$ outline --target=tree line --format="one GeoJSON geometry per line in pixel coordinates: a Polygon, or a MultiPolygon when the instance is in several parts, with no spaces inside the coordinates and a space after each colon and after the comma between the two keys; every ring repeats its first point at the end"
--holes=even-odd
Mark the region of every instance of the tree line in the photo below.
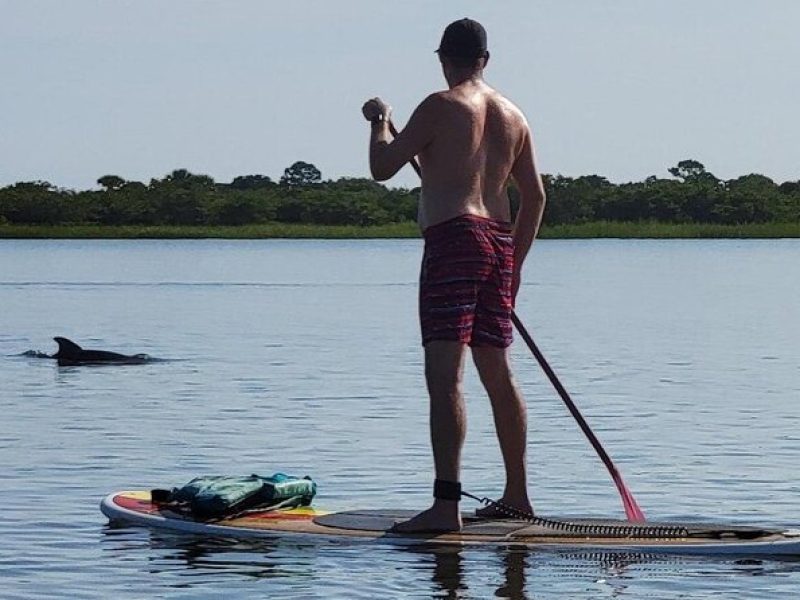
{"type": "MultiPolygon", "coordinates": [[[[416,220],[418,189],[388,188],[369,179],[351,178],[323,181],[319,170],[312,164],[299,161],[287,168],[277,183],[265,175],[243,175],[227,183],[216,182],[210,177],[179,169],[147,183],[126,180],[116,175],[105,175],[96,181],[102,189],[78,191],[58,188],[44,181],[22,182],[0,188],[0,223],[37,225],[78,224],[127,225],[239,225],[272,222],[336,225],[375,225],[416,220]]],[[[800,221],[800,181],[790,181],[779,184],[764,175],[752,174],[720,181],[696,160],[685,160],[669,170],[670,178],[647,177],[644,181],[615,184],[598,175],[575,177],[543,175],[547,198],[544,223],[556,225],[598,221],[655,221],[673,223],[712,223],[731,224],[800,221]]],[[[518,203],[518,194],[512,185],[509,190],[514,211],[518,203]]]]}

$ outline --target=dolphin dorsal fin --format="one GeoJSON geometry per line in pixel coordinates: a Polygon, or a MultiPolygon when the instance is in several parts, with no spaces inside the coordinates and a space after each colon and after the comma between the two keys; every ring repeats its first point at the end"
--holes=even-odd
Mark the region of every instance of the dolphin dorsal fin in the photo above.
{"type": "Polygon", "coordinates": [[[62,337],[55,337],[54,340],[58,344],[59,348],[57,355],[69,355],[82,352],[83,350],[79,345],[66,338],[62,337]]]}

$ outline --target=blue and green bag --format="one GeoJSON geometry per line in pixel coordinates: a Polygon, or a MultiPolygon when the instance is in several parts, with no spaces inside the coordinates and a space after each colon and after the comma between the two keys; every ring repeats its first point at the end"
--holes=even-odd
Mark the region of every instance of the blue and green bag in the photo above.
{"type": "Polygon", "coordinates": [[[151,495],[153,502],[189,515],[198,520],[211,520],[229,517],[248,510],[265,510],[309,505],[316,493],[316,484],[308,477],[301,478],[281,473],[277,473],[269,477],[256,475],[244,476],[204,476],[195,478],[182,487],[171,490],[152,490],[151,495]]]}

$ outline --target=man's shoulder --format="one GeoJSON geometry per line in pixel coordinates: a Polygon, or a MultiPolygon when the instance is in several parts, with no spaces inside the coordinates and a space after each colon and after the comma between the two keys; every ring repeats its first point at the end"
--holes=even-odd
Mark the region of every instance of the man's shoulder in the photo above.
{"type": "Polygon", "coordinates": [[[491,102],[494,105],[496,112],[503,115],[503,120],[508,123],[523,130],[527,130],[529,127],[526,117],[522,110],[506,96],[494,90],[491,102]]]}
{"type": "Polygon", "coordinates": [[[418,105],[421,108],[436,110],[444,107],[453,101],[452,93],[451,95],[449,90],[441,90],[430,94],[418,105]]]}
{"type": "Polygon", "coordinates": [[[415,111],[415,116],[419,119],[429,122],[439,122],[449,114],[453,113],[454,109],[459,103],[449,91],[449,90],[432,92],[418,105],[415,111]]]}
{"type": "Polygon", "coordinates": [[[496,90],[493,90],[491,95],[492,101],[507,111],[515,114],[524,119],[523,111],[511,100],[508,97],[496,90]]]}
{"type": "Polygon", "coordinates": [[[420,103],[419,108],[420,111],[439,117],[449,114],[460,113],[466,110],[469,111],[470,103],[466,101],[462,95],[452,90],[444,90],[434,92],[429,95],[420,103]]]}

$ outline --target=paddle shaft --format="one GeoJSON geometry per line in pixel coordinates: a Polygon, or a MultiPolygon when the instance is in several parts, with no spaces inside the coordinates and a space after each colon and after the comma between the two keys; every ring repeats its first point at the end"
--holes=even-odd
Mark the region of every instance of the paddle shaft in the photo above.
{"type": "MultiPolygon", "coordinates": [[[[646,520],[645,516],[623,479],[619,471],[588,424],[524,326],[514,311],[512,311],[511,318],[515,326],[549,380],[561,398],[609,472],[621,497],[627,520],[635,522],[641,522],[646,520]]],[[[416,159],[412,157],[408,162],[420,177],[421,171],[416,159]]],[[[397,137],[398,131],[390,119],[388,124],[391,135],[397,137]]]]}

